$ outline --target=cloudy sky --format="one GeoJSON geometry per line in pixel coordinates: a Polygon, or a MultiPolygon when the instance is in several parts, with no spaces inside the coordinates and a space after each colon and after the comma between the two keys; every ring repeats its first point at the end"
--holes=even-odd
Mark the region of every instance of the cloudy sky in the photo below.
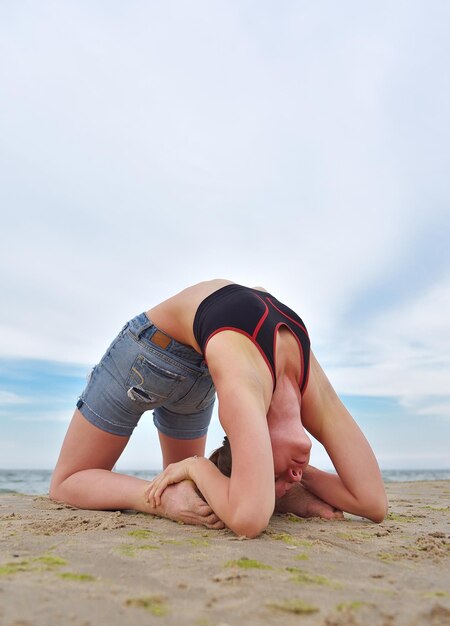
{"type": "MultiPolygon", "coordinates": [[[[449,2],[412,0],[395,2],[224,0],[98,2],[1,0],[0,7],[0,197],[1,215],[0,278],[0,467],[52,468],[85,376],[126,320],[193,282],[221,276],[249,285],[262,285],[299,312],[309,328],[315,352],[333,384],[372,442],[383,468],[448,468],[450,431],[450,123],[450,77],[449,2]]],[[[161,462],[150,415],[144,416],[118,466],[122,468],[157,468],[161,462]]],[[[212,450],[222,436],[216,417],[207,446],[212,450]]],[[[330,466],[319,447],[312,458],[320,467],[330,466]]]]}

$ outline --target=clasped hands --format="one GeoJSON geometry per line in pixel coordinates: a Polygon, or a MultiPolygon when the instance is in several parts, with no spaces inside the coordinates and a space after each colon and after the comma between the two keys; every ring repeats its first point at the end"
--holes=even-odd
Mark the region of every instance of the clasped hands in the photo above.
{"type": "Polygon", "coordinates": [[[151,508],[157,508],[161,503],[161,497],[164,491],[169,485],[181,482],[185,480],[193,480],[193,479],[189,471],[193,464],[197,462],[198,458],[197,455],[168,465],[161,474],[152,480],[150,485],[145,494],[148,502],[151,508]]]}

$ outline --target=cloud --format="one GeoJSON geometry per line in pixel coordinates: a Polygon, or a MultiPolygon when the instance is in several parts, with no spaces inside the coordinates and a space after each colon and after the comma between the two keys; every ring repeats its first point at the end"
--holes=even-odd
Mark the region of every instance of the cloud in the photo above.
{"type": "Polygon", "coordinates": [[[19,405],[27,404],[31,403],[29,399],[14,393],[6,391],[0,390],[0,407],[4,406],[19,405]]]}
{"type": "Polygon", "coordinates": [[[324,361],[335,384],[342,392],[363,395],[392,396],[402,398],[404,402],[435,396],[441,399],[448,397],[448,374],[450,370],[450,356],[448,350],[450,343],[450,328],[448,324],[448,312],[450,308],[450,276],[437,282],[415,296],[395,302],[369,316],[353,320],[353,327],[343,328],[329,346],[324,341],[320,346],[324,361]]]}
{"type": "Polygon", "coordinates": [[[19,413],[14,416],[14,422],[33,422],[41,424],[48,422],[58,422],[69,423],[73,414],[73,409],[71,410],[49,410],[24,413],[19,413]]]}

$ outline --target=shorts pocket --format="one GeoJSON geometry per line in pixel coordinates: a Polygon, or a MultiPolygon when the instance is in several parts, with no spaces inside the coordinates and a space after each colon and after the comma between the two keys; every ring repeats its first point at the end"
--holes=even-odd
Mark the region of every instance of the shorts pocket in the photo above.
{"type": "Polygon", "coordinates": [[[126,382],[128,398],[140,403],[145,404],[147,409],[163,404],[177,389],[187,378],[183,375],[165,368],[164,363],[160,364],[151,361],[143,355],[139,355],[134,362],[126,382]]]}
{"type": "Polygon", "coordinates": [[[208,406],[214,401],[215,393],[215,388],[210,376],[202,376],[197,379],[186,395],[176,401],[173,406],[180,407],[182,406],[186,411],[202,410],[208,406]]]}

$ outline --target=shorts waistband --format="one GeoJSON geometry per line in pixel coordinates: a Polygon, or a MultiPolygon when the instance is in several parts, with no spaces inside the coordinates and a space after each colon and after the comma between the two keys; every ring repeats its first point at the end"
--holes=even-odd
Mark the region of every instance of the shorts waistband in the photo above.
{"type": "Polygon", "coordinates": [[[147,317],[146,313],[141,313],[130,321],[129,324],[134,335],[138,338],[145,332],[146,339],[160,348],[165,350],[174,339],[156,327],[152,321],[147,317]]]}
{"type": "Polygon", "coordinates": [[[152,343],[156,345],[160,348],[166,350],[171,342],[174,341],[173,338],[157,328],[151,320],[147,316],[144,312],[143,314],[139,315],[137,320],[142,321],[140,319],[143,315],[145,319],[142,322],[138,327],[134,329],[137,337],[139,338],[141,334],[147,330],[154,330],[150,333],[146,333],[146,338],[152,343]]]}
{"type": "Polygon", "coordinates": [[[190,346],[180,343],[172,337],[159,329],[148,317],[145,312],[138,315],[129,322],[129,329],[137,339],[143,339],[147,342],[154,345],[157,349],[169,352],[182,358],[186,358],[196,366],[202,368],[206,367],[203,356],[197,352],[190,346]]]}

